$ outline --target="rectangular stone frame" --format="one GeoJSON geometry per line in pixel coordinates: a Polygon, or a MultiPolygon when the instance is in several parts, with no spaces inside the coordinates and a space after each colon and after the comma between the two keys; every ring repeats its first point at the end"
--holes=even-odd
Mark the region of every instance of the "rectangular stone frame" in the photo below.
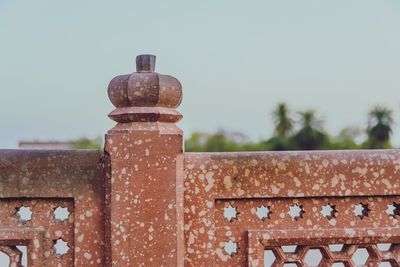
{"type": "MultiPolygon", "coordinates": [[[[216,202],[221,201],[242,201],[249,203],[253,200],[265,199],[272,202],[281,199],[297,202],[307,198],[345,198],[356,201],[357,197],[367,198],[370,203],[376,203],[377,207],[383,205],[379,197],[385,196],[397,199],[400,194],[400,152],[396,150],[372,150],[368,151],[332,151],[292,152],[216,153],[185,153],[185,241],[186,245],[185,264],[189,266],[202,266],[206,265],[227,266],[245,266],[249,264],[249,257],[247,250],[253,246],[257,249],[262,248],[255,244],[254,238],[248,240],[248,232],[256,231],[261,232],[269,232],[280,227],[272,227],[267,230],[268,224],[260,224],[263,228],[257,227],[254,223],[254,214],[245,215],[239,214],[243,223],[239,225],[235,220],[231,229],[219,219],[221,211],[216,209],[216,202]],[[233,237],[239,243],[239,254],[231,257],[224,252],[224,242],[233,237]],[[232,237],[228,235],[240,232],[240,236],[232,237]],[[224,240],[218,238],[226,236],[224,240]]],[[[376,229],[365,220],[359,220],[358,224],[365,228],[376,229]]],[[[296,228],[292,233],[301,235],[307,228],[296,228]]],[[[387,234],[398,237],[398,228],[390,230],[387,234]]],[[[348,231],[356,228],[349,226],[348,231]]],[[[380,237],[385,238],[382,231],[380,237]]],[[[319,228],[323,225],[314,225],[319,228]]]]}
{"type": "MultiPolygon", "coordinates": [[[[40,221],[28,228],[17,224],[11,229],[0,229],[0,242],[4,243],[11,238],[16,242],[27,242],[30,255],[37,250],[41,254],[29,260],[31,266],[43,266],[43,260],[50,263],[49,267],[59,262],[64,266],[106,266],[104,251],[104,206],[105,197],[104,190],[105,170],[101,151],[90,150],[58,151],[0,150],[0,200],[13,198],[50,200],[55,199],[72,199],[74,204],[73,233],[73,243],[68,254],[63,258],[57,258],[51,246],[53,240],[48,240],[52,233],[47,233],[47,229],[41,226],[40,221]],[[40,235],[39,247],[31,247],[32,234],[40,235]],[[45,244],[45,248],[41,250],[41,244],[45,244]]],[[[52,220],[52,212],[48,211],[49,220],[52,220]]],[[[60,238],[69,233],[60,232],[60,238]]]]}

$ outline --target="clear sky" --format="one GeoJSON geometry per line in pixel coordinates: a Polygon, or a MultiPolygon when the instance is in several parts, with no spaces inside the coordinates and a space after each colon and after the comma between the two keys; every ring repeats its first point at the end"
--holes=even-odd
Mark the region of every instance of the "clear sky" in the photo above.
{"type": "Polygon", "coordinates": [[[176,76],[184,86],[184,100],[179,110],[185,117],[179,124],[188,135],[195,130],[211,132],[223,128],[244,133],[253,139],[266,138],[272,133],[271,111],[279,101],[286,101],[293,110],[316,109],[325,121],[325,128],[334,134],[346,126],[365,126],[367,111],[377,103],[393,108],[397,122],[394,135],[395,144],[400,145],[400,7],[400,1],[370,0],[300,1],[235,1],[231,0],[207,1],[108,1],[0,0],[0,148],[14,148],[19,140],[66,140],[83,136],[94,137],[104,134],[114,123],[106,116],[113,108],[107,97],[107,84],[114,76],[134,71],[134,58],[139,53],[151,53],[157,55],[157,72],[176,76]]]}

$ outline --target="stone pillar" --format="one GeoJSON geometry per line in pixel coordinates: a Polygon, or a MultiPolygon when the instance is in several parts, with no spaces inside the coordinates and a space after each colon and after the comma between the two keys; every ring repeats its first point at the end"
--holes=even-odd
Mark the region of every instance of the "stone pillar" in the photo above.
{"type": "Polygon", "coordinates": [[[109,98],[116,108],[109,114],[110,118],[117,122],[116,126],[108,131],[106,138],[105,152],[108,158],[110,173],[107,197],[108,207],[107,229],[109,242],[108,259],[111,266],[183,266],[184,252],[183,217],[183,144],[182,131],[174,124],[183,117],[175,108],[180,104],[182,97],[182,90],[180,82],[171,76],[161,75],[154,72],[155,64],[155,55],[141,55],[136,58],[137,72],[129,75],[116,76],[110,83],[108,89],[109,98]]]}

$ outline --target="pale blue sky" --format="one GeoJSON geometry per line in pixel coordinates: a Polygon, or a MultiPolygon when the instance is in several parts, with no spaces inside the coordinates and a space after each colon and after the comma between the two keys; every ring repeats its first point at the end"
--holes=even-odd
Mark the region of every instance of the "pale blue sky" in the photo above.
{"type": "MultiPolygon", "coordinates": [[[[184,101],[179,109],[184,116],[180,125],[188,135],[195,130],[212,132],[220,128],[242,132],[254,139],[270,136],[272,130],[271,111],[279,101],[286,101],[295,110],[315,108],[325,120],[325,128],[334,133],[347,126],[365,126],[367,111],[376,104],[383,104],[395,110],[395,119],[400,122],[400,1],[337,0],[333,1],[221,1],[70,1],[38,0],[32,1],[0,0],[0,148],[14,148],[19,140],[64,140],[83,136],[94,137],[104,134],[114,123],[106,116],[113,108],[107,97],[106,87],[113,76],[134,71],[134,58],[139,53],[152,53],[157,55],[157,72],[176,76],[184,85],[184,101]]],[[[400,145],[400,127],[395,127],[395,144],[400,145]]]]}

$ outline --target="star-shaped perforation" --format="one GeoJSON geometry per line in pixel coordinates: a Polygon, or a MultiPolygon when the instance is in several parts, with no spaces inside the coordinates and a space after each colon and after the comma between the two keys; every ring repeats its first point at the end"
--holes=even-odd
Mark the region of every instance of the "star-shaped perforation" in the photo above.
{"type": "Polygon", "coordinates": [[[322,206],[321,212],[322,216],[328,219],[329,220],[336,217],[336,215],[338,211],[336,210],[336,206],[328,203],[327,205],[322,206]]]}
{"type": "Polygon", "coordinates": [[[20,206],[22,207],[17,208],[17,214],[20,220],[21,221],[25,223],[26,222],[30,221],[32,218],[32,212],[31,207],[24,206],[20,206]]]}
{"type": "Polygon", "coordinates": [[[295,204],[291,206],[289,206],[289,210],[288,213],[291,218],[295,220],[297,220],[304,217],[303,216],[303,215],[305,212],[303,208],[303,205],[295,204]]]}
{"type": "Polygon", "coordinates": [[[224,208],[224,214],[223,214],[225,219],[230,222],[231,222],[236,219],[237,221],[237,218],[238,212],[236,207],[233,207],[230,205],[224,208]]]}
{"type": "Polygon", "coordinates": [[[394,202],[391,204],[387,205],[387,208],[386,213],[390,216],[395,217],[400,215],[400,204],[394,202]]]}
{"type": "Polygon", "coordinates": [[[256,215],[259,219],[264,221],[266,219],[270,218],[270,214],[272,213],[270,210],[270,206],[266,206],[262,205],[262,206],[256,208],[256,215]]]}
{"type": "Polygon", "coordinates": [[[368,204],[364,204],[360,202],[360,203],[354,206],[354,210],[353,211],[355,215],[361,219],[363,219],[365,217],[367,217],[370,210],[368,207],[368,204]]]}
{"type": "Polygon", "coordinates": [[[57,220],[62,221],[60,222],[67,220],[70,214],[67,207],[62,207],[60,206],[55,209],[54,210],[54,218],[57,220]]]}
{"type": "Polygon", "coordinates": [[[227,241],[229,242],[225,242],[224,247],[225,252],[230,256],[232,256],[236,254],[237,254],[238,250],[238,244],[235,242],[231,240],[227,241]]]}
{"type": "Polygon", "coordinates": [[[54,249],[56,255],[60,257],[68,253],[69,249],[70,249],[67,242],[61,239],[57,239],[54,243],[53,249],[54,249]]]}

